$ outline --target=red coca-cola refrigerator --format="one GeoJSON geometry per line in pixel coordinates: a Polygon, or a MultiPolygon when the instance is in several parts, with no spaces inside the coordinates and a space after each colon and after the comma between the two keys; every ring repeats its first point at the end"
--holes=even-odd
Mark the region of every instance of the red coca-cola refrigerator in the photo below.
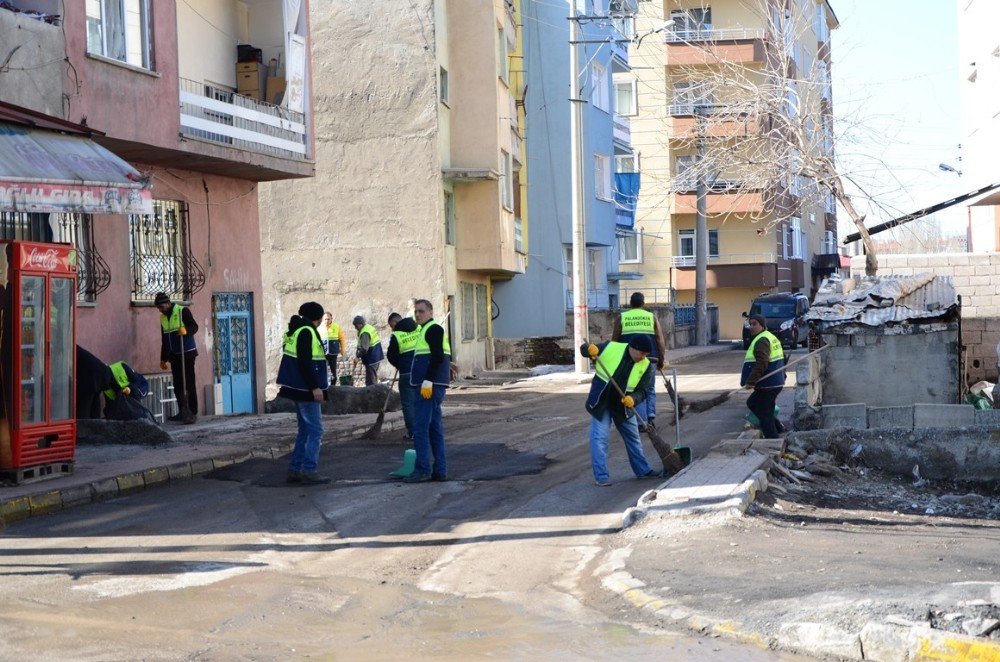
{"type": "Polygon", "coordinates": [[[0,377],[0,474],[9,482],[26,482],[71,473],[76,441],[75,385],[75,314],[77,267],[77,251],[70,245],[0,240],[0,377]]]}

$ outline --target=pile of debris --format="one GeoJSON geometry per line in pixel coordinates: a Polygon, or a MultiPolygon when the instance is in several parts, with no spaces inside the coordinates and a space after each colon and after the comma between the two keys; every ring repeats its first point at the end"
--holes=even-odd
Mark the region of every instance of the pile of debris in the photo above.
{"type": "MultiPolygon", "coordinates": [[[[832,453],[797,444],[791,434],[791,441],[785,453],[772,462],[768,488],[778,497],[792,503],[820,507],[869,511],[879,519],[917,515],[927,516],[980,519],[1000,519],[1000,484],[966,483],[954,481],[931,481],[921,477],[919,465],[914,465],[910,477],[904,477],[863,466],[858,456],[839,457],[832,453]]],[[[781,501],[776,501],[773,507],[782,511],[781,501]]]]}

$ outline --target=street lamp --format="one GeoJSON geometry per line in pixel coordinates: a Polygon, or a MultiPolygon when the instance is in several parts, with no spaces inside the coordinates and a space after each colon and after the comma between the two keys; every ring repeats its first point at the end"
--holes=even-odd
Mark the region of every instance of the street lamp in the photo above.
{"type": "Polygon", "coordinates": [[[938,167],[941,171],[950,172],[957,174],[958,176],[962,176],[963,172],[950,165],[945,163],[939,163],[938,167]]]}

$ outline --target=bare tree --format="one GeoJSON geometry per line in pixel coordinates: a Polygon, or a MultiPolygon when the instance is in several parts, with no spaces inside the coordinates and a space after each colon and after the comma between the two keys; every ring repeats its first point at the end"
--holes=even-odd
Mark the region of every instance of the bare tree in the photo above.
{"type": "MultiPolygon", "coordinates": [[[[865,216],[859,212],[845,186],[845,180],[877,205],[877,199],[838,161],[835,146],[828,51],[822,49],[815,55],[800,45],[813,29],[812,17],[791,9],[801,3],[785,0],[741,0],[744,7],[755,14],[764,30],[744,30],[747,34],[720,35],[717,31],[710,36],[696,21],[670,25],[665,33],[667,40],[696,48],[700,55],[687,65],[670,67],[672,114],[689,114],[695,117],[691,130],[670,136],[676,152],[688,151],[692,156],[679,158],[669,184],[670,191],[694,191],[700,180],[710,192],[728,194],[733,210],[738,208],[741,195],[762,195],[765,212],[745,213],[766,230],[788,221],[806,208],[831,209],[831,200],[837,201],[860,232],[866,253],[866,273],[873,276],[877,271],[876,248],[864,225],[865,216]],[[751,65],[733,59],[733,43],[751,38],[764,50],[761,64],[751,65]]],[[[861,121],[837,117],[839,135],[867,131],[861,121]]]]}

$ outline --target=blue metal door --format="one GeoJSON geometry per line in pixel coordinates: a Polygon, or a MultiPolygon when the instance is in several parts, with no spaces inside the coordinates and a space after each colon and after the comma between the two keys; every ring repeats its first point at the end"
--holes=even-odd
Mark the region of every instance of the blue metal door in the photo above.
{"type": "Polygon", "coordinates": [[[255,413],[253,340],[252,333],[252,292],[237,292],[232,293],[217,293],[213,295],[213,308],[215,312],[217,375],[222,388],[222,414],[255,413]]]}

